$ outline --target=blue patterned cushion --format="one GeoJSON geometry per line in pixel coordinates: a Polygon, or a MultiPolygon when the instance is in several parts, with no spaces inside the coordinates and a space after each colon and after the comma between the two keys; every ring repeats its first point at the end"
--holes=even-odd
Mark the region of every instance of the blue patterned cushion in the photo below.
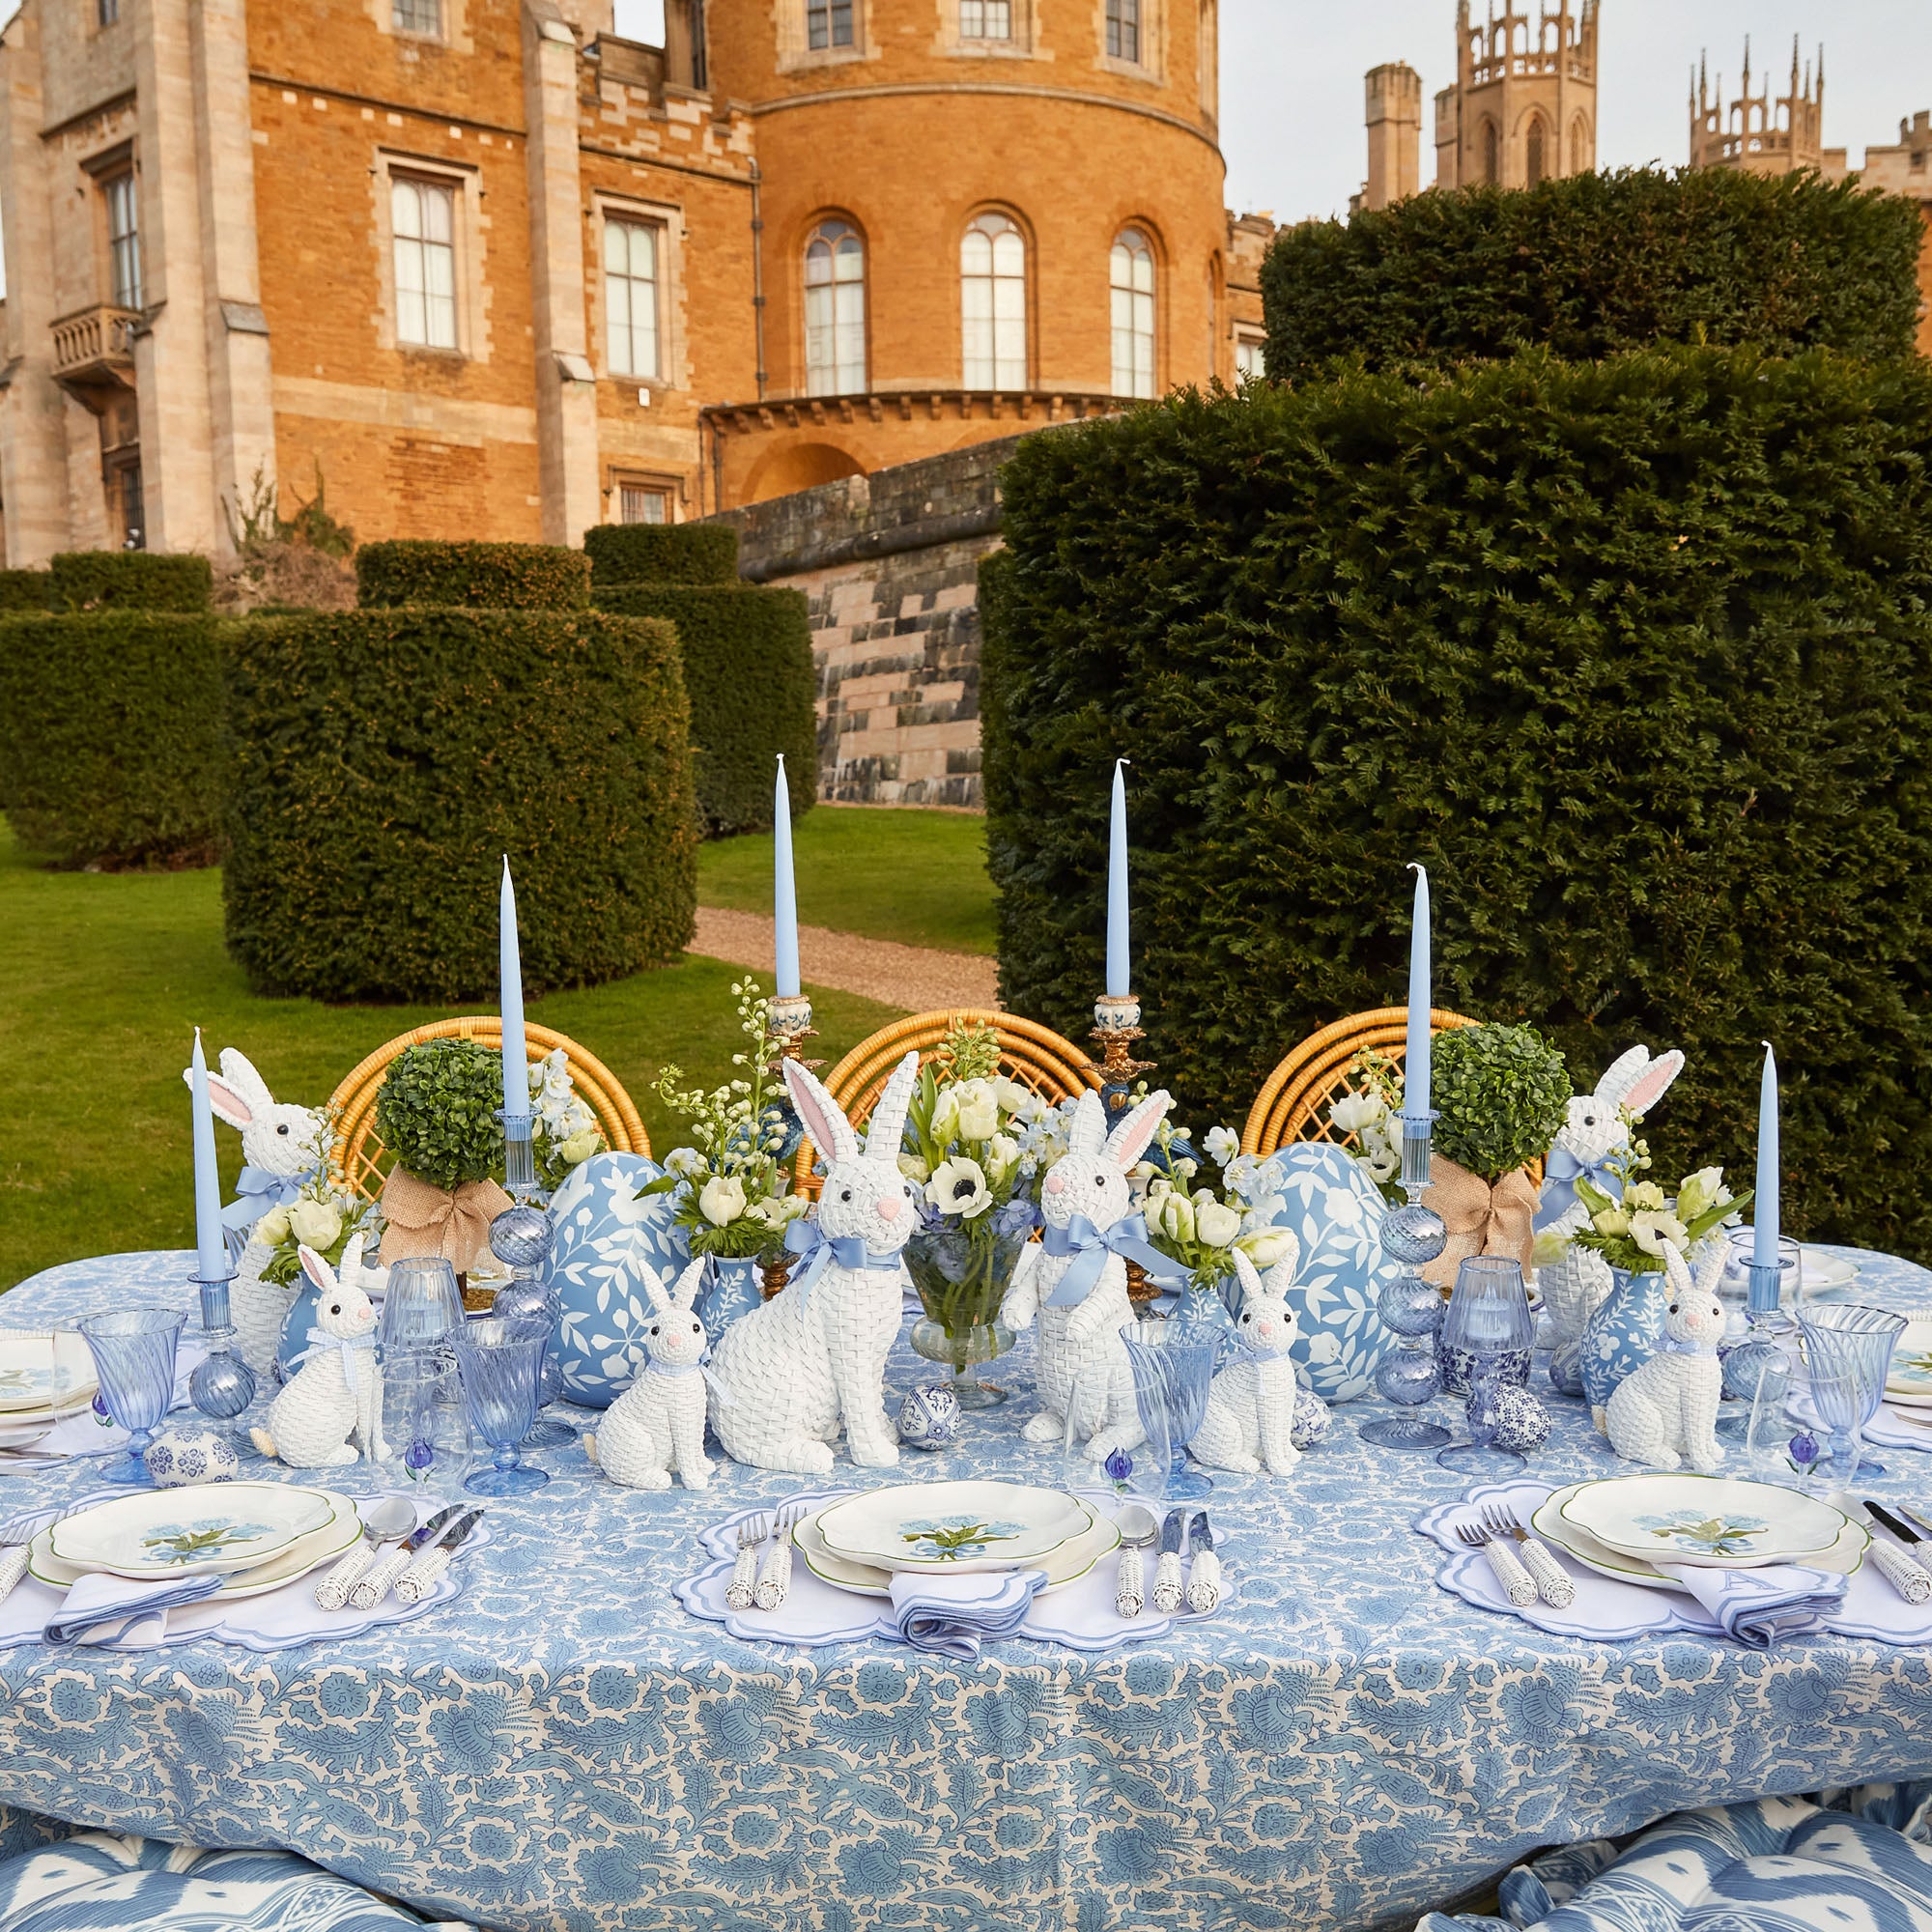
{"type": "Polygon", "coordinates": [[[632,1382],[646,1359],[641,1335],[654,1311],[642,1282],[641,1264],[670,1283],[690,1259],[683,1231],[674,1224],[669,1194],[638,1198],[638,1190],[664,1172],[654,1161],[635,1153],[598,1153],[573,1170],[551,1202],[554,1231],[545,1279],[564,1307],[556,1352],[569,1399],[587,1406],[606,1407],[632,1382]]]}
{"type": "Polygon", "coordinates": [[[1292,1353],[1316,1392],[1326,1400],[1345,1400],[1368,1394],[1375,1368],[1397,1343],[1375,1310],[1382,1285],[1400,1271],[1382,1253],[1379,1244],[1385,1203],[1362,1165],[1341,1149],[1324,1143],[1296,1143],[1278,1151],[1264,1164],[1252,1195],[1264,1221],[1293,1230],[1300,1243],[1299,1267],[1287,1298],[1299,1317],[1300,1336],[1292,1353]]]}
{"type": "Polygon", "coordinates": [[[207,1851],[91,1832],[0,1862],[0,1932],[418,1932],[424,1921],[288,1852],[207,1851]]]}

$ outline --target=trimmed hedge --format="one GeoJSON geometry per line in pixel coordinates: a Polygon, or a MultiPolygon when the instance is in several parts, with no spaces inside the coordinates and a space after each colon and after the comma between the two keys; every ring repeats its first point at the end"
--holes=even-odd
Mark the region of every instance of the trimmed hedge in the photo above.
{"type": "Polygon", "coordinates": [[[600,604],[605,589],[622,583],[728,584],[737,582],[738,532],[728,526],[705,523],[674,525],[605,525],[585,530],[583,540],[600,604]]]}
{"type": "Polygon", "coordinates": [[[697,802],[708,837],[773,829],[775,754],[785,754],[793,822],[810,809],[818,791],[815,680],[807,598],[799,591],[743,584],[690,586],[629,584],[602,592],[599,607],[613,612],[667,619],[676,627],[690,696],[697,802]]]}
{"type": "Polygon", "coordinates": [[[50,574],[47,570],[0,569],[0,615],[28,611],[41,612],[49,610],[50,574]]]}
{"type": "Polygon", "coordinates": [[[53,610],[79,612],[109,609],[192,613],[211,609],[213,575],[208,557],[192,554],[154,554],[138,551],[95,551],[58,554],[51,558],[47,582],[47,604],[53,610]]]}
{"type": "Polygon", "coordinates": [[[0,714],[7,722],[0,747],[0,787],[14,830],[24,847],[61,865],[118,868],[212,863],[217,854],[220,821],[218,620],[212,616],[128,611],[0,617],[0,714]]]}
{"type": "Polygon", "coordinates": [[[1131,756],[1136,974],[1160,1079],[1236,1126],[1271,1065],[1318,1024],[1404,998],[1411,859],[1433,870],[1437,1004],[1548,1033],[1583,1087],[1630,1043],[1683,1047],[1689,1068],[1646,1130],[1664,1180],[1707,1158],[1748,1179],[1762,1038],[1776,1041],[1783,1073],[1787,1218],[1795,1232],[1932,1259],[1932,1201],[1898,1179],[1932,1114],[1932,365],[1680,348],[1567,367],[1541,354],[1418,383],[1378,376],[1166,404],[1024,443],[1004,473],[1007,551],[982,565],[984,776],[1004,993],[1015,1009],[1077,1035],[1102,980],[1107,775],[1115,754],[1131,756]]]}
{"type": "Polygon", "coordinates": [[[580,611],[589,607],[589,567],[583,554],[566,548],[526,543],[393,540],[364,544],[355,554],[359,606],[365,610],[416,605],[501,610],[580,611]]]}
{"type": "Polygon", "coordinates": [[[686,697],[675,639],[668,625],[599,614],[412,608],[240,621],[226,666],[227,862],[223,880],[228,948],[260,990],[340,1001],[494,1002],[497,993],[497,881],[506,852],[517,883],[526,992],[602,981],[677,958],[694,931],[696,833],[686,697]]]}
{"type": "Polygon", "coordinates": [[[1409,361],[1498,357],[1538,343],[1579,361],[1662,341],[1759,345],[1784,355],[1822,345],[1870,358],[1908,355],[1916,339],[1920,222],[1916,203],[1805,176],[1765,178],[1720,170],[1632,171],[1566,176],[1523,192],[1488,187],[1415,195],[1384,210],[1287,230],[1272,245],[1262,269],[1270,378],[1299,378],[1337,356],[1386,369],[1409,361]]]}

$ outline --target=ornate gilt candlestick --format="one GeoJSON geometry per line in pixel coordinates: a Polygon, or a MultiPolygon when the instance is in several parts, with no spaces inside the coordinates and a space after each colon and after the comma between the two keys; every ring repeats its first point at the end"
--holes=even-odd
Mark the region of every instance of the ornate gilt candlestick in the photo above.
{"type": "MultiPolygon", "coordinates": [[[[1146,1037],[1139,1024],[1142,1014],[1138,997],[1131,995],[1103,995],[1094,1005],[1094,1027],[1090,1036],[1099,1052],[1091,1065],[1101,1075],[1101,1100],[1110,1129],[1129,1105],[1134,1083],[1140,1075],[1153,1071],[1156,1064],[1132,1058],[1132,1044],[1146,1037]]],[[[1125,1264],[1130,1302],[1142,1309],[1157,1300],[1161,1293],[1139,1264],[1129,1260],[1125,1264]]]]}

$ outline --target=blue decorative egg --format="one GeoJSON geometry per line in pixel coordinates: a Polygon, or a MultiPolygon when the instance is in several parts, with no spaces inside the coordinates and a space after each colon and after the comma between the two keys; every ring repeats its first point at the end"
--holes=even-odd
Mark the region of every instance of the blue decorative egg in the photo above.
{"type": "Polygon", "coordinates": [[[1526,1388],[1513,1384],[1502,1384],[1493,1389],[1492,1402],[1497,1424],[1494,1446],[1527,1455],[1543,1447],[1550,1435],[1551,1419],[1539,1399],[1526,1388]]]}
{"type": "Polygon", "coordinates": [[[1291,1441],[1297,1450],[1308,1450],[1320,1443],[1327,1435],[1331,1420],[1331,1413],[1325,1403],[1309,1388],[1297,1388],[1291,1427],[1291,1441]]]}
{"type": "Polygon", "coordinates": [[[901,1444],[918,1450],[934,1452],[955,1441],[961,1418],[960,1405],[953,1391],[943,1383],[928,1383],[914,1388],[903,1398],[898,1410],[897,1421],[901,1444]]]}
{"type": "Polygon", "coordinates": [[[635,1378],[646,1361],[643,1336],[657,1314],[643,1282],[646,1265],[669,1286],[691,1259],[684,1231],[676,1225],[669,1192],[639,1197],[639,1190],[665,1172],[656,1162],[636,1153],[604,1152],[575,1167],[551,1201],[553,1234],[542,1278],[564,1310],[554,1349],[568,1400],[590,1406],[607,1407],[635,1378]]]}
{"type": "Polygon", "coordinates": [[[145,1452],[146,1467],[156,1486],[162,1489],[234,1480],[239,1470],[239,1455],[229,1438],[211,1430],[179,1429],[157,1435],[145,1452]]]}

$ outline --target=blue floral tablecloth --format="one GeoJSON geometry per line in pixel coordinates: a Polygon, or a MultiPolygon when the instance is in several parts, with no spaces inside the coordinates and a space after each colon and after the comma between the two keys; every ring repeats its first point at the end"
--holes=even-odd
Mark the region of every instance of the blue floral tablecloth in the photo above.
{"type": "MultiPolygon", "coordinates": [[[[145,1655],[0,1651],[0,1805],[200,1845],[285,1847],[420,1908],[502,1928],[655,1928],[1070,1932],[1400,1924],[1541,1846],[1631,1830],[1682,1806],[1932,1772],[1932,1654],[1822,1637],[1763,1654],[1706,1641],[1569,1642],[1469,1607],[1434,1585],[1438,1552],[1408,1527],[1421,1507],[1463,1487],[1430,1459],[1370,1449],[1354,1432],[1376,1405],[1350,1404],[1291,1481],[1219,1477],[1211,1508],[1240,1603],[1156,1644],[1096,1658],[1009,1642],[966,1666],[881,1644],[795,1653],[742,1643],[683,1614],[670,1598],[701,1522],[791,1485],[730,1465],[707,1496],[625,1492],[593,1476],[576,1449],[539,1458],[556,1477],[538,1496],[494,1505],[495,1541],[467,1559],[470,1587],[447,1610],[366,1637],[269,1655],[195,1643],[145,1655]]],[[[14,1326],[133,1299],[185,1301],[187,1256],[147,1254],[79,1263],[34,1278],[0,1303],[14,1326]]],[[[1058,1475],[1058,1457],[1023,1444],[1025,1353],[994,1366],[1020,1394],[938,1458],[906,1457],[905,1473],[1058,1475]]],[[[1559,1480],[1610,1468],[1577,1404],[1559,1404],[1556,1435],[1531,1467],[1559,1480]]],[[[1861,1296],[1932,1306],[1932,1274],[1897,1260],[1859,1254],[1861,1296]]],[[[0,1510],[86,1486],[79,1470],[0,1476],[0,1510]]],[[[1926,1493],[1932,1459],[1891,1452],[1882,1489],[1926,1493]]],[[[921,1368],[901,1347],[890,1378],[904,1388],[921,1368]]]]}

